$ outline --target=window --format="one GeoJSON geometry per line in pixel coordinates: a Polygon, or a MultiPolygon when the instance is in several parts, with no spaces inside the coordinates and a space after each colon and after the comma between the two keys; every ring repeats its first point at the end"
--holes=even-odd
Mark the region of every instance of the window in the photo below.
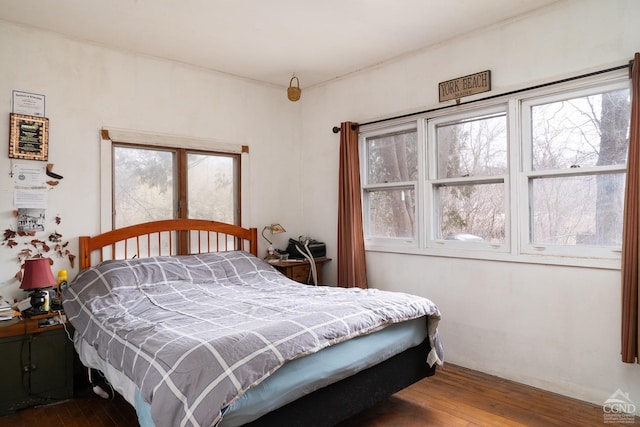
{"type": "Polygon", "coordinates": [[[621,248],[626,163],[629,133],[630,103],[630,93],[627,88],[610,90],[598,88],[589,90],[531,100],[523,103],[523,117],[529,126],[526,130],[527,151],[523,157],[523,169],[527,184],[529,213],[527,234],[528,250],[543,250],[565,255],[577,252],[571,247],[584,246],[582,253],[603,256],[621,248]]]}
{"type": "Polygon", "coordinates": [[[371,135],[365,139],[364,150],[366,171],[363,182],[365,211],[367,215],[365,223],[367,227],[367,235],[374,238],[378,237],[414,241],[416,234],[416,196],[418,176],[417,132],[415,126],[403,127],[388,130],[383,133],[371,135]]]}
{"type": "Polygon", "coordinates": [[[496,244],[504,244],[506,233],[506,186],[508,182],[508,148],[506,112],[500,109],[496,112],[466,115],[453,120],[439,119],[429,123],[429,127],[434,147],[428,152],[433,152],[437,160],[430,181],[433,193],[434,216],[436,225],[432,238],[438,240],[484,241],[496,244]]]}
{"type": "Polygon", "coordinates": [[[198,218],[239,224],[240,209],[239,192],[240,185],[239,164],[240,155],[177,148],[113,143],[113,227],[117,228],[142,222],[162,219],[179,218],[198,218]]]}
{"type": "Polygon", "coordinates": [[[398,121],[392,125],[379,124],[361,128],[360,141],[362,153],[363,211],[367,249],[376,250],[534,262],[553,262],[563,264],[593,265],[594,260],[618,260],[622,237],[622,220],[630,112],[629,82],[626,77],[610,75],[499,99],[454,107],[398,121]]]}

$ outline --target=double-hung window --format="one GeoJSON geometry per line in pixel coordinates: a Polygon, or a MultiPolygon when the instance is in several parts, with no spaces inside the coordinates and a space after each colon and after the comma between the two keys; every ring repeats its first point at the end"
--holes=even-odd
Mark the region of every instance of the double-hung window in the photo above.
{"type": "Polygon", "coordinates": [[[417,210],[416,199],[419,179],[418,168],[419,159],[417,129],[414,122],[406,125],[385,129],[381,132],[375,132],[364,138],[363,153],[363,201],[365,216],[366,235],[371,239],[383,239],[400,243],[417,243],[417,210]]]}
{"type": "Polygon", "coordinates": [[[496,107],[428,121],[428,155],[431,161],[427,163],[428,177],[426,194],[432,201],[430,243],[443,245],[448,241],[465,242],[465,245],[489,245],[494,248],[503,247],[507,244],[509,171],[508,128],[506,106],[496,107]]]}
{"type": "Polygon", "coordinates": [[[523,252],[546,253],[563,256],[580,255],[604,258],[617,257],[621,246],[625,180],[629,133],[630,93],[627,84],[613,84],[526,100],[522,104],[524,150],[522,160],[523,211],[522,226],[523,252]]]}
{"type": "Polygon", "coordinates": [[[366,247],[371,250],[520,261],[588,265],[619,259],[622,239],[622,222],[629,128],[630,99],[629,80],[622,73],[518,94],[422,114],[386,125],[362,126],[360,135],[363,212],[366,247]]]}

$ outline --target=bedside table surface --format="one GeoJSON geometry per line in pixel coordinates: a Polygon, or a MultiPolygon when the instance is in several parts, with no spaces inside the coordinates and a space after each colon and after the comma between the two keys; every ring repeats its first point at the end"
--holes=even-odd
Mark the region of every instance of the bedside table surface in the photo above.
{"type": "MultiPolygon", "coordinates": [[[[51,311],[44,314],[34,315],[30,317],[21,317],[17,316],[10,320],[2,321],[0,323],[0,338],[10,337],[36,333],[51,330],[63,328],[63,324],[59,323],[51,325],[41,325],[40,322],[42,320],[54,318],[58,316],[58,311],[51,311]]],[[[64,316],[64,312],[60,310],[60,314],[64,316]]]]}

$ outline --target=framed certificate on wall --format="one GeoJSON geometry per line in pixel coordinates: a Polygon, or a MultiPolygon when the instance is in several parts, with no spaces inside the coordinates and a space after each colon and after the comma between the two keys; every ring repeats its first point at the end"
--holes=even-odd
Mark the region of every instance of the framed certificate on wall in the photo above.
{"type": "Polygon", "coordinates": [[[10,113],[10,119],[9,158],[14,158],[28,160],[33,160],[48,161],[49,118],[10,113]]]}

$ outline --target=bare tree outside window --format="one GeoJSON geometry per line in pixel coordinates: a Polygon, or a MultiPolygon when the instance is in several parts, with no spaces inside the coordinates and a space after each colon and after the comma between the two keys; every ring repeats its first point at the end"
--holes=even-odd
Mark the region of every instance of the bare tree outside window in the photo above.
{"type": "Polygon", "coordinates": [[[508,144],[506,130],[506,114],[502,114],[485,117],[478,117],[444,125],[438,125],[436,137],[437,141],[438,166],[437,170],[438,178],[451,178],[475,176],[492,176],[506,173],[508,168],[508,144]]]}
{"type": "Polygon", "coordinates": [[[620,90],[538,105],[531,107],[532,135],[532,170],[549,172],[548,174],[531,177],[531,242],[541,244],[588,245],[621,247],[622,217],[624,198],[624,167],[627,155],[629,126],[630,102],[628,90],[620,90]]]}
{"type": "Polygon", "coordinates": [[[437,174],[439,179],[451,178],[435,185],[435,197],[439,215],[439,239],[456,239],[459,235],[472,236],[494,243],[502,243],[505,239],[505,189],[503,175],[508,171],[508,146],[506,120],[506,113],[472,118],[436,126],[436,140],[438,161],[437,174]]]}
{"type": "Polygon", "coordinates": [[[180,149],[135,146],[129,145],[113,145],[113,186],[114,224],[116,228],[148,221],[177,218],[194,218],[220,221],[230,223],[238,223],[240,214],[239,203],[239,156],[231,154],[191,151],[180,149]]]}
{"type": "Polygon", "coordinates": [[[190,218],[211,219],[228,223],[234,223],[238,214],[235,203],[237,193],[235,186],[237,171],[237,161],[235,157],[197,153],[189,153],[187,158],[188,164],[187,180],[188,184],[187,194],[188,202],[188,212],[190,218]]]}
{"type": "Polygon", "coordinates": [[[156,220],[173,218],[175,194],[173,168],[175,153],[168,151],[118,146],[113,149],[113,160],[114,206],[115,216],[114,227],[118,228],[134,224],[156,220]]]}
{"type": "Polygon", "coordinates": [[[412,189],[391,189],[387,190],[374,190],[369,193],[370,213],[370,231],[371,235],[381,237],[406,238],[413,238],[415,234],[415,218],[413,213],[415,210],[415,191],[412,189]]]}
{"type": "Polygon", "coordinates": [[[373,137],[366,140],[366,148],[367,170],[365,186],[365,203],[369,206],[368,217],[369,234],[373,236],[397,238],[414,238],[416,229],[415,218],[415,183],[417,179],[417,166],[418,162],[417,147],[417,135],[415,130],[410,130],[373,137]]]}

